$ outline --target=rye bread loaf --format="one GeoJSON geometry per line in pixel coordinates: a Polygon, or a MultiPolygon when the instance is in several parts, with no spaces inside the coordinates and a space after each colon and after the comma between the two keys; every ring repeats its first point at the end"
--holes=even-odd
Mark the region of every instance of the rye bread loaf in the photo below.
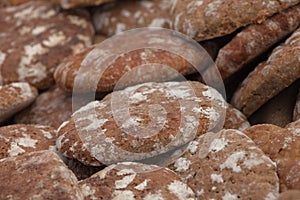
{"type": "Polygon", "coordinates": [[[212,60],[203,48],[201,49],[189,40],[171,31],[142,29],[118,35],[86,49],[79,53],[66,59],[59,65],[54,74],[55,80],[58,86],[67,91],[80,92],[101,92],[110,91],[114,89],[118,89],[146,82],[157,82],[171,80],[175,78],[182,79],[182,75],[190,74],[198,71],[202,72],[212,64],[212,60]],[[133,36],[136,40],[130,40],[133,36]]]}
{"type": "Polygon", "coordinates": [[[173,0],[123,0],[121,1],[116,1],[95,9],[93,16],[93,21],[95,28],[96,32],[109,36],[111,36],[121,32],[135,28],[154,27],[170,28],[171,19],[170,12],[173,0]]]}
{"type": "Polygon", "coordinates": [[[276,172],[276,164],[257,147],[252,140],[240,131],[232,129],[224,129],[217,133],[209,132],[190,142],[186,152],[168,167],[175,171],[188,186],[192,188],[196,194],[198,199],[270,199],[275,200],[278,195],[278,178],[276,172]]]}
{"type": "Polygon", "coordinates": [[[14,123],[33,124],[47,125],[52,127],[57,128],[65,121],[71,117],[72,111],[72,95],[65,92],[58,87],[56,85],[50,89],[39,95],[33,103],[33,104],[21,112],[14,116],[14,123]]]}
{"type": "Polygon", "coordinates": [[[180,179],[174,172],[168,169],[157,166],[131,162],[124,162],[110,166],[88,178],[79,182],[79,186],[80,186],[85,199],[106,199],[151,200],[195,200],[195,195],[193,190],[184,183],[180,179]]]}
{"type": "Polygon", "coordinates": [[[29,85],[29,84],[25,82],[22,82],[18,83],[12,83],[4,86],[0,86],[0,122],[2,122],[28,106],[33,102],[38,95],[38,93],[37,89],[29,85]]]}
{"type": "Polygon", "coordinates": [[[251,61],[290,34],[300,25],[300,3],[271,17],[267,19],[263,23],[259,24],[254,24],[250,25],[237,34],[234,38],[219,51],[216,61],[216,65],[217,65],[223,78],[225,79],[239,70],[251,61]]]}
{"type": "Polygon", "coordinates": [[[18,6],[5,8],[1,10],[0,15],[0,71],[1,77],[0,84],[5,84],[18,81],[26,81],[40,89],[48,88],[54,83],[53,73],[56,68],[65,57],[76,53],[87,46],[91,45],[94,32],[88,13],[82,10],[63,11],[60,7],[46,1],[32,1],[18,6]]]}
{"type": "Polygon", "coordinates": [[[175,82],[155,83],[145,83],[108,94],[102,101],[94,101],[76,111],[69,120],[63,123],[58,130],[57,147],[61,153],[68,157],[74,158],[88,165],[98,166],[103,164],[107,164],[125,161],[141,160],[167,152],[185,144],[196,137],[210,130],[217,130],[223,127],[225,115],[225,102],[220,94],[214,89],[198,82],[175,82]]]}
{"type": "Polygon", "coordinates": [[[76,177],[65,165],[57,155],[52,151],[48,150],[46,151],[40,151],[28,153],[18,156],[5,158],[0,160],[0,177],[2,181],[0,183],[0,199],[55,199],[78,200],[82,200],[82,194],[78,187],[76,177]]]}
{"type": "Polygon", "coordinates": [[[281,45],[274,49],[272,53],[266,62],[263,62],[258,65],[253,72],[251,72],[248,76],[242,83],[233,96],[231,101],[232,105],[239,109],[247,116],[249,116],[253,113],[265,103],[284,89],[290,85],[295,81],[300,78],[300,62],[299,58],[300,52],[300,28],[298,28],[286,41],[285,43],[281,45]]]}
{"type": "Polygon", "coordinates": [[[274,125],[264,124],[259,124],[261,125],[256,125],[244,130],[244,133],[252,139],[259,148],[274,161],[277,165],[277,172],[279,177],[280,187],[280,191],[284,191],[288,189],[300,189],[300,164],[299,166],[300,158],[300,135],[296,135],[284,128],[279,127],[274,125]]]}
{"type": "Polygon", "coordinates": [[[56,132],[54,128],[46,126],[36,125],[14,124],[15,125],[4,126],[0,127],[0,144],[1,148],[0,153],[0,159],[8,157],[21,155],[25,153],[33,152],[43,150],[55,150],[56,132]]]}
{"type": "Polygon", "coordinates": [[[283,0],[279,1],[275,0],[255,0],[251,1],[227,0],[179,0],[174,2],[173,21],[173,28],[177,31],[181,32],[198,41],[205,40],[229,34],[241,27],[255,23],[262,23],[266,18],[287,8],[297,4],[300,2],[299,0],[283,0]]]}

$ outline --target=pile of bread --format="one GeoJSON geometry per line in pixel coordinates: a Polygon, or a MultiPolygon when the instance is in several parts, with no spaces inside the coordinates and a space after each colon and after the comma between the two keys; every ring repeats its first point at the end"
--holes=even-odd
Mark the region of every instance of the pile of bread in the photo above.
{"type": "Polygon", "coordinates": [[[179,199],[212,199],[233,200],[237,199],[298,200],[300,196],[300,0],[257,0],[249,1],[227,0],[44,0],[5,0],[0,3],[0,199],[142,199],[146,200],[179,199]]]}

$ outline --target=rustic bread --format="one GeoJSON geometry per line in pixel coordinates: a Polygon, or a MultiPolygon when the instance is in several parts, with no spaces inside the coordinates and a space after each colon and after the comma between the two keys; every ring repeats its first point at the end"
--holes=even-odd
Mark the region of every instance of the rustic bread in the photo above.
{"type": "Polygon", "coordinates": [[[196,194],[198,199],[270,199],[275,200],[278,195],[278,178],[276,172],[276,164],[257,147],[252,140],[240,131],[232,129],[224,129],[217,133],[209,132],[199,137],[190,143],[185,153],[168,167],[175,171],[188,186],[192,188],[196,194]]]}
{"type": "Polygon", "coordinates": [[[198,41],[219,37],[233,32],[239,28],[254,23],[262,23],[268,17],[300,2],[299,0],[284,0],[280,1],[272,0],[254,0],[250,1],[228,0],[181,0],[177,1],[174,1],[173,26],[174,30],[181,32],[198,41]]]}
{"type": "Polygon", "coordinates": [[[88,178],[79,182],[79,186],[80,186],[85,199],[127,199],[146,200],[150,199],[165,200],[195,200],[195,195],[193,190],[184,183],[180,179],[175,173],[168,169],[157,166],[131,162],[124,162],[110,166],[88,178]]]}
{"type": "Polygon", "coordinates": [[[92,44],[94,32],[89,16],[84,10],[63,11],[59,6],[56,6],[46,1],[32,1],[18,6],[5,8],[1,10],[0,15],[1,20],[0,27],[0,74],[2,78],[0,85],[18,81],[25,81],[33,85],[39,89],[45,89],[50,87],[54,82],[53,73],[56,68],[65,57],[76,53],[80,50],[92,44]]]}
{"type": "Polygon", "coordinates": [[[75,176],[65,165],[53,151],[48,150],[46,151],[40,151],[28,153],[18,156],[5,158],[0,160],[0,174],[1,180],[6,180],[0,182],[0,199],[55,199],[78,200],[82,200],[82,194],[77,184],[77,180],[75,176]]]}
{"type": "Polygon", "coordinates": [[[95,9],[93,16],[93,21],[95,28],[96,32],[109,36],[111,36],[121,32],[135,28],[154,27],[170,28],[171,19],[170,12],[173,0],[123,0],[121,1],[116,1],[105,5],[95,9]]]}
{"type": "Polygon", "coordinates": [[[255,142],[257,146],[277,164],[277,172],[279,177],[280,185],[280,190],[284,191],[288,189],[300,189],[300,168],[299,164],[300,158],[300,135],[296,135],[284,128],[279,127],[274,125],[264,124],[256,125],[244,130],[244,132],[248,136],[255,142]]]}
{"type": "Polygon", "coordinates": [[[51,127],[38,125],[34,125],[14,124],[15,125],[4,126],[0,127],[0,142],[1,146],[0,155],[0,159],[8,157],[21,155],[25,153],[33,152],[43,150],[55,150],[56,133],[55,129],[51,127]]]}
{"type": "Polygon", "coordinates": [[[57,146],[60,152],[66,156],[77,159],[85,164],[98,166],[103,164],[107,164],[125,161],[131,161],[144,159],[164,153],[185,144],[196,137],[210,130],[217,130],[223,127],[225,115],[225,102],[220,94],[214,89],[198,82],[167,82],[163,83],[145,83],[108,94],[102,101],[94,101],[76,111],[69,120],[63,123],[58,130],[58,135],[57,146]]]}
{"type": "Polygon", "coordinates": [[[239,109],[247,116],[251,115],[253,113],[265,103],[284,89],[290,85],[295,81],[300,78],[300,62],[299,58],[300,50],[300,41],[299,37],[300,33],[300,28],[298,28],[286,41],[285,43],[281,45],[274,49],[272,53],[266,62],[263,62],[258,65],[253,72],[251,72],[238,89],[233,96],[231,101],[232,105],[239,109]]]}
{"type": "Polygon", "coordinates": [[[14,123],[34,124],[47,125],[52,127],[57,128],[65,121],[71,117],[72,111],[72,95],[65,92],[58,87],[55,86],[50,89],[39,95],[33,103],[26,109],[14,116],[14,123]]]}
{"type": "Polygon", "coordinates": [[[77,54],[66,59],[59,65],[54,74],[55,80],[58,86],[67,91],[80,92],[101,92],[110,91],[114,89],[119,89],[145,82],[157,82],[171,80],[176,78],[183,79],[182,75],[191,74],[198,71],[202,72],[212,64],[212,60],[205,50],[189,40],[171,31],[142,29],[115,36],[103,42],[88,48],[77,54]],[[130,40],[132,36],[136,40],[130,40]]]}
{"type": "Polygon", "coordinates": [[[19,83],[12,83],[4,86],[0,86],[0,122],[1,122],[7,119],[28,106],[33,102],[38,95],[38,92],[36,88],[29,85],[29,84],[25,82],[21,82],[19,83]]]}
{"type": "Polygon", "coordinates": [[[252,24],[247,27],[240,32],[227,44],[219,51],[216,61],[216,65],[217,65],[223,78],[225,79],[239,70],[246,65],[255,58],[263,53],[275,44],[293,32],[300,24],[300,4],[290,8],[271,17],[266,19],[267,20],[260,24],[252,24]]]}

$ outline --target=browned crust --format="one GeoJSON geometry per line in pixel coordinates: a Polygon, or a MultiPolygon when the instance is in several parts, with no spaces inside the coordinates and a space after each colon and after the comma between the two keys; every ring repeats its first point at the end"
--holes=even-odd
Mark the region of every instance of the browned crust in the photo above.
{"type": "Polygon", "coordinates": [[[33,152],[43,150],[55,149],[56,133],[55,129],[51,127],[46,126],[34,125],[15,124],[13,125],[0,127],[0,147],[1,145],[0,154],[0,159],[13,156],[17,156],[21,155],[25,153],[33,152]]]}
{"type": "Polygon", "coordinates": [[[181,32],[198,41],[209,39],[225,35],[233,32],[239,28],[254,23],[262,23],[268,17],[287,8],[297,4],[300,0],[286,1],[268,0],[264,1],[258,0],[249,1],[229,0],[230,1],[210,0],[199,1],[193,0],[182,0],[178,1],[175,1],[175,7],[173,17],[173,28],[178,31],[181,32]]]}
{"type": "Polygon", "coordinates": [[[83,92],[91,91],[104,92],[113,90],[118,84],[116,89],[120,89],[141,83],[155,81],[159,82],[173,79],[177,77],[181,74],[190,74],[196,71],[196,70],[185,58],[162,49],[147,48],[143,48],[120,54],[109,66],[99,65],[95,56],[100,55],[100,51],[105,49],[100,49],[96,46],[93,46],[86,49],[76,55],[70,57],[60,64],[54,73],[54,77],[58,86],[67,91],[83,92]],[[91,60],[86,60],[88,64],[85,68],[81,66],[83,62],[88,56],[91,60]],[[95,82],[97,83],[96,88],[94,88],[95,82]],[[96,55],[92,57],[89,55],[96,55]]]}
{"type": "Polygon", "coordinates": [[[39,95],[30,107],[15,115],[14,120],[15,123],[34,124],[47,125],[52,127],[57,128],[65,121],[71,117],[72,111],[72,98],[71,94],[69,94],[60,89],[60,88],[56,86],[39,95]]]}
{"type": "Polygon", "coordinates": [[[12,116],[16,113],[20,111],[30,105],[35,99],[38,95],[38,91],[35,87],[31,86],[27,83],[22,82],[20,83],[13,83],[0,87],[0,122],[12,116]]]}
{"type": "Polygon", "coordinates": [[[64,164],[56,154],[55,152],[47,150],[48,151],[42,151],[27,153],[20,156],[5,158],[0,161],[0,167],[1,169],[0,174],[1,180],[6,180],[0,182],[0,199],[56,199],[77,200],[82,199],[81,191],[79,189],[77,185],[77,180],[75,176],[64,164]]]}
{"type": "Polygon", "coordinates": [[[261,63],[256,67],[254,71],[250,73],[233,96],[231,101],[232,105],[239,109],[247,116],[249,116],[253,113],[259,108],[266,102],[276,95],[285,88],[290,85],[300,77],[300,60],[299,62],[300,46],[299,39],[300,29],[298,28],[288,40],[283,44],[274,49],[272,53],[266,62],[261,63]]]}
{"type": "Polygon", "coordinates": [[[277,169],[280,182],[280,190],[284,191],[288,189],[298,189],[300,186],[299,173],[300,168],[298,163],[300,159],[300,151],[299,153],[300,145],[300,139],[299,135],[296,135],[288,130],[274,125],[266,124],[261,124],[250,127],[243,132],[248,135],[256,144],[260,148],[264,151],[264,153],[270,157],[277,165],[277,169]]]}
{"type": "Polygon", "coordinates": [[[236,129],[242,131],[247,128],[250,127],[250,123],[248,121],[247,117],[237,109],[232,106],[232,105],[229,104],[227,105],[226,114],[224,126],[223,128],[226,129],[236,129]]]}
{"type": "Polygon", "coordinates": [[[133,196],[138,200],[147,199],[182,199],[195,200],[195,195],[191,188],[187,186],[187,184],[181,181],[179,177],[172,171],[166,168],[160,167],[153,165],[142,164],[142,163],[127,162],[125,163],[119,163],[115,165],[112,165],[84,180],[79,183],[80,186],[86,199],[113,199],[117,197],[127,199],[125,193],[129,194],[133,196]],[[129,181],[123,181],[127,179],[129,181]]]}
{"type": "Polygon", "coordinates": [[[1,30],[0,41],[0,54],[1,60],[0,64],[1,68],[0,72],[3,80],[0,84],[5,84],[18,81],[26,81],[40,89],[45,89],[51,87],[54,81],[53,73],[56,68],[65,57],[76,53],[87,46],[91,45],[94,31],[87,12],[80,10],[64,11],[58,6],[46,1],[32,1],[18,6],[2,9],[0,13],[1,21],[0,26],[1,30]]]}
{"type": "Polygon", "coordinates": [[[198,199],[226,199],[225,196],[229,199],[265,199],[268,195],[276,197],[278,193],[278,189],[276,185],[278,184],[278,178],[276,174],[276,165],[255,145],[253,141],[240,131],[232,129],[224,129],[216,133],[209,132],[204,134],[192,141],[184,154],[169,166],[171,170],[174,170],[196,193],[198,199]]]}
{"type": "Polygon", "coordinates": [[[83,107],[74,113],[71,118],[58,129],[58,135],[57,146],[60,152],[69,157],[77,159],[85,164],[97,166],[111,163],[144,159],[164,153],[186,143],[195,137],[195,135],[200,135],[209,130],[220,128],[224,125],[222,123],[225,107],[225,103],[220,95],[215,95],[213,89],[198,82],[173,82],[169,83],[147,83],[136,86],[120,91],[116,91],[108,95],[101,101],[94,101],[83,107]],[[184,97],[178,97],[172,96],[172,91],[175,94],[185,94],[184,97]],[[160,105],[161,107],[153,106],[154,110],[150,112],[150,107],[154,105],[160,105]],[[125,111],[128,107],[130,115],[128,118],[125,111]],[[128,103],[127,96],[128,94],[132,99],[128,103]],[[194,97],[191,97],[191,92],[195,92],[194,97]]]}
{"type": "Polygon", "coordinates": [[[170,28],[171,24],[170,16],[170,12],[172,1],[168,0],[123,0],[121,1],[116,1],[98,8],[95,11],[93,15],[93,22],[97,33],[100,33],[105,35],[110,36],[114,35],[120,32],[136,28],[153,27],[157,27],[170,28]]]}
{"type": "Polygon", "coordinates": [[[221,74],[224,79],[235,73],[252,60],[261,54],[273,45],[294,31],[300,24],[300,4],[290,8],[269,18],[261,24],[256,24],[250,25],[239,33],[226,45],[219,51],[216,61],[216,64],[219,69],[221,74]]]}

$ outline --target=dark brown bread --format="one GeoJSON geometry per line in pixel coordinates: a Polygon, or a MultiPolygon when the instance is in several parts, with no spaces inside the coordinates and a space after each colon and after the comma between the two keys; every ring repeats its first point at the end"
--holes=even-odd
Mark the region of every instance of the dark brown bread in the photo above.
{"type": "Polygon", "coordinates": [[[14,123],[34,124],[47,125],[52,127],[57,128],[65,121],[71,117],[72,111],[72,95],[65,92],[56,86],[39,95],[31,106],[19,113],[14,117],[14,123]]]}
{"type": "Polygon", "coordinates": [[[0,177],[2,181],[0,183],[0,199],[14,199],[18,200],[25,199],[54,199],[77,200],[82,200],[82,195],[77,185],[77,180],[74,174],[71,172],[54,152],[49,150],[47,151],[40,151],[24,154],[20,156],[5,158],[0,160],[0,177]]]}
{"type": "Polygon", "coordinates": [[[76,111],[69,120],[62,124],[58,130],[58,135],[57,146],[60,152],[68,157],[77,159],[87,165],[101,166],[103,164],[107,164],[125,161],[129,161],[140,160],[155,156],[177,148],[209,130],[217,130],[223,127],[225,115],[225,102],[220,94],[214,89],[197,82],[175,82],[155,83],[145,83],[108,94],[102,101],[94,101],[76,111]]]}
{"type": "Polygon", "coordinates": [[[224,79],[235,73],[248,63],[261,54],[267,50],[272,46],[287,36],[295,30],[300,24],[300,4],[290,8],[271,17],[267,19],[261,24],[254,24],[250,25],[237,34],[233,39],[220,50],[216,60],[216,64],[219,69],[221,74],[224,79]]]}
{"type": "Polygon", "coordinates": [[[54,74],[55,80],[59,87],[67,91],[82,92],[101,92],[110,91],[114,89],[119,89],[145,82],[158,82],[170,80],[192,73],[197,72],[196,66],[200,72],[208,67],[213,62],[204,49],[201,50],[189,41],[169,31],[156,31],[141,30],[130,33],[118,35],[92,47],[87,48],[78,54],[70,57],[65,60],[59,65],[54,74]],[[131,39],[134,36],[135,40],[131,39]]]}
{"type": "Polygon", "coordinates": [[[110,166],[88,178],[80,182],[79,185],[81,188],[85,199],[111,199],[146,200],[195,200],[195,195],[192,189],[183,182],[180,179],[174,172],[168,169],[153,165],[148,165],[140,163],[128,162],[124,162],[110,166]]]}
{"type": "Polygon", "coordinates": [[[0,86],[0,122],[1,122],[12,116],[16,113],[20,111],[30,105],[35,99],[38,95],[38,93],[37,89],[24,82],[20,82],[22,83],[12,83],[4,86],[0,86]]]}
{"type": "Polygon", "coordinates": [[[288,189],[300,189],[300,168],[299,164],[300,160],[300,135],[296,135],[290,131],[284,128],[279,127],[274,125],[264,124],[259,125],[255,125],[243,131],[248,136],[255,142],[258,147],[262,149],[264,153],[270,157],[277,165],[277,172],[279,177],[280,185],[280,190],[284,191],[288,189]]]}
{"type": "Polygon", "coordinates": [[[33,152],[43,150],[55,150],[56,133],[55,129],[51,127],[38,125],[34,125],[14,124],[15,125],[4,126],[0,127],[0,147],[1,145],[0,154],[0,159],[8,157],[21,155],[25,153],[33,152]]]}
{"type": "Polygon", "coordinates": [[[192,188],[196,194],[198,199],[270,199],[275,200],[278,195],[278,178],[276,172],[276,164],[257,147],[252,140],[240,131],[232,129],[224,129],[217,133],[208,132],[190,143],[185,153],[168,167],[172,170],[174,170],[188,186],[192,188]]]}
{"type": "Polygon", "coordinates": [[[300,27],[292,35],[292,36],[287,39],[285,43],[281,45],[274,49],[272,53],[266,62],[260,63],[248,76],[243,82],[240,87],[235,93],[231,101],[232,105],[239,109],[247,116],[249,116],[253,113],[265,103],[284,89],[290,85],[295,81],[300,78],[300,62],[299,58],[300,52],[300,27]]]}
{"type": "Polygon", "coordinates": [[[254,0],[250,1],[230,0],[177,0],[179,1],[174,1],[173,28],[177,31],[181,32],[198,41],[205,40],[229,34],[241,27],[255,23],[262,23],[266,18],[287,8],[297,4],[300,2],[299,0],[284,0],[280,1],[274,0],[254,0]]]}
{"type": "Polygon", "coordinates": [[[93,18],[93,22],[97,33],[100,33],[109,36],[111,36],[124,31],[136,28],[153,27],[157,27],[170,28],[171,19],[170,12],[172,4],[172,0],[123,0],[113,2],[98,8],[94,11],[93,18]]]}
{"type": "Polygon", "coordinates": [[[88,13],[82,10],[64,11],[58,6],[56,6],[47,1],[32,1],[21,5],[2,9],[0,13],[0,69],[1,79],[0,85],[18,81],[26,81],[40,89],[48,88],[54,83],[53,72],[61,61],[66,57],[78,52],[92,43],[94,32],[88,13]]]}

